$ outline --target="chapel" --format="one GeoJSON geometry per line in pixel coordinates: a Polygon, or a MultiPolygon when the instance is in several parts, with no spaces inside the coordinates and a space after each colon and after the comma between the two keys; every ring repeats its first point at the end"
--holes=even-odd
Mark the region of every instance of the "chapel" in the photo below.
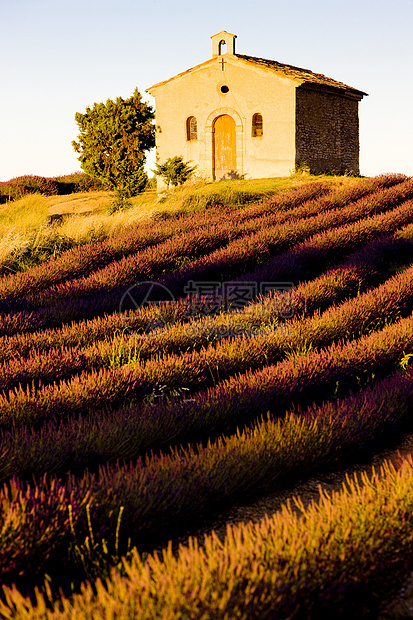
{"type": "Polygon", "coordinates": [[[312,71],[266,59],[235,53],[236,36],[224,30],[212,36],[212,56],[209,60],[150,87],[145,91],[155,97],[156,151],[157,162],[162,163],[171,157],[179,155],[197,165],[197,176],[207,180],[221,180],[227,178],[257,178],[285,176],[300,167],[305,167],[313,173],[359,174],[359,134],[358,103],[367,93],[312,71]]]}

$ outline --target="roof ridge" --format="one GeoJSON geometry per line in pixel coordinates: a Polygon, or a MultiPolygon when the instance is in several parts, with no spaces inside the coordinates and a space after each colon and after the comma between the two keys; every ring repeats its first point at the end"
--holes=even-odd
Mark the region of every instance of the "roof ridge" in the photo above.
{"type": "MultiPolygon", "coordinates": [[[[292,65],[286,63],[282,63],[278,61],[273,60],[260,57],[250,56],[252,55],[240,54],[237,53],[234,55],[242,58],[254,60],[258,61],[262,61],[270,63],[300,71],[313,73],[315,73],[310,70],[292,65]]],[[[324,75],[322,74],[317,74],[320,75],[324,75]]]]}
{"type": "MultiPolygon", "coordinates": [[[[316,84],[327,87],[338,89],[346,92],[350,97],[352,95],[359,99],[368,94],[360,90],[328,77],[323,74],[314,72],[310,70],[268,59],[236,53],[227,57],[230,58],[235,58],[256,64],[258,66],[265,66],[269,68],[277,69],[285,75],[293,79],[301,80],[301,84],[316,84]]],[[[216,61],[216,56],[197,65],[170,78],[157,83],[145,90],[151,94],[151,90],[163,85],[177,78],[182,77],[211,63],[216,61]]]]}
{"type": "Polygon", "coordinates": [[[278,68],[288,75],[301,79],[305,82],[310,83],[319,84],[357,93],[363,96],[368,94],[360,90],[338,81],[323,74],[314,72],[308,69],[303,68],[269,59],[268,59],[236,53],[235,56],[242,59],[255,63],[259,65],[265,64],[270,67],[278,68]]]}

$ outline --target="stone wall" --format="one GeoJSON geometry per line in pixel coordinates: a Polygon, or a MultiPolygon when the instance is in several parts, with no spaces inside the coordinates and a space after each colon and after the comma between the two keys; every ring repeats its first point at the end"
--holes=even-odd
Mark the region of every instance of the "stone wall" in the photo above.
{"type": "Polygon", "coordinates": [[[307,165],[312,173],[359,173],[359,141],[358,100],[332,92],[303,85],[296,89],[296,166],[307,165]]]}

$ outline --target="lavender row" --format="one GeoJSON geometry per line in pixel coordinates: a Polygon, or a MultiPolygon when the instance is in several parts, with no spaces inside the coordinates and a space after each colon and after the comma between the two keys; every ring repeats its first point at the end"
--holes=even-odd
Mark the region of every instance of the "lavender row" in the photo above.
{"type": "MultiPolygon", "coordinates": [[[[397,370],[406,352],[413,349],[413,315],[390,326],[346,344],[336,343],[321,351],[311,351],[305,356],[296,357],[257,370],[235,375],[213,387],[195,394],[192,398],[155,401],[143,407],[125,407],[106,416],[105,422],[114,429],[116,416],[120,427],[128,421],[135,427],[130,439],[134,444],[134,453],[163,449],[172,443],[177,444],[231,431],[235,428],[251,422],[268,411],[275,411],[280,414],[293,405],[307,406],[315,401],[319,402],[337,395],[345,395],[350,389],[357,389],[374,375],[377,380],[397,370]]],[[[101,416],[97,419],[85,419],[85,423],[101,430],[105,424],[101,416]]]]}
{"type": "Polygon", "coordinates": [[[277,282],[284,279],[287,273],[290,280],[297,282],[308,280],[317,276],[352,252],[384,234],[390,234],[399,227],[411,224],[413,217],[413,201],[407,201],[392,211],[363,219],[352,224],[331,230],[327,230],[318,234],[298,245],[289,252],[285,252],[239,277],[240,282],[261,281],[277,282]]]}
{"type": "Polygon", "coordinates": [[[413,197],[413,181],[409,180],[389,189],[381,190],[346,207],[323,212],[317,215],[300,219],[293,223],[284,224],[274,231],[270,229],[257,233],[249,239],[240,239],[197,260],[175,272],[165,276],[162,281],[175,295],[180,296],[188,280],[219,280],[234,279],[247,272],[250,272],[241,279],[257,282],[269,281],[265,274],[267,265],[277,265],[282,257],[282,252],[291,252],[295,245],[306,242],[311,246],[314,235],[327,231],[334,235],[334,230],[359,221],[361,225],[368,217],[394,210],[397,205],[406,201],[408,197],[413,197]],[[256,265],[264,263],[263,267],[256,269],[256,265]],[[255,277],[256,270],[260,277],[255,277]]]}
{"type": "MultiPolygon", "coordinates": [[[[312,280],[306,281],[294,289],[294,312],[296,316],[309,316],[317,310],[322,311],[333,303],[341,302],[345,298],[364,292],[368,288],[379,284],[394,271],[411,262],[413,254],[413,223],[406,226],[392,234],[382,236],[369,242],[348,256],[344,262],[312,280]]],[[[335,257],[330,255],[329,262],[335,257]]]]}
{"type": "MultiPolygon", "coordinates": [[[[107,563],[101,563],[100,579],[89,578],[78,593],[58,591],[54,601],[50,578],[44,582],[43,593],[36,590],[32,600],[14,586],[4,588],[5,603],[0,601],[0,611],[6,619],[63,620],[94,617],[103,620],[138,618],[142,620],[185,618],[189,620],[224,618],[295,620],[306,618],[376,618],[389,616],[382,613],[388,598],[400,588],[409,573],[413,540],[413,460],[409,454],[397,467],[387,460],[378,470],[348,477],[340,490],[329,494],[320,490],[319,498],[306,506],[300,497],[281,505],[282,510],[255,523],[229,524],[224,539],[211,532],[202,541],[190,539],[174,553],[172,545],[143,558],[135,548],[128,558],[113,558],[118,566],[107,575],[107,563]]],[[[90,554],[89,535],[82,546],[77,545],[81,557],[97,562],[96,554],[90,554]]],[[[107,546],[100,540],[96,547],[107,555],[107,546]]]]}
{"type": "MultiPolygon", "coordinates": [[[[261,216],[273,216],[266,205],[261,202],[257,205],[251,205],[234,208],[220,204],[209,206],[206,212],[182,212],[171,220],[156,222],[143,222],[127,226],[119,233],[100,242],[91,242],[68,250],[62,254],[28,270],[0,278],[0,299],[25,295],[68,279],[83,275],[93,270],[99,269],[130,254],[135,254],[145,248],[160,243],[173,236],[196,227],[221,223],[236,213],[236,219],[238,223],[261,216]]],[[[271,201],[271,206],[281,210],[287,210],[302,207],[329,192],[331,184],[313,181],[281,194],[271,201]]],[[[359,180],[360,192],[355,188],[355,195],[402,182],[408,178],[401,175],[384,175],[370,179],[359,180]]],[[[288,214],[280,214],[283,220],[288,219],[288,214]]],[[[350,189],[349,200],[354,197],[350,189]]]]}
{"type": "MultiPolygon", "coordinates": [[[[134,363],[135,369],[139,366],[156,382],[165,383],[171,387],[179,387],[179,382],[186,379],[192,388],[209,383],[212,377],[211,367],[218,377],[225,378],[228,373],[227,366],[236,349],[240,361],[235,367],[235,372],[267,362],[272,364],[286,354],[306,347],[321,348],[340,338],[361,335],[364,330],[409,312],[413,305],[413,267],[380,286],[327,311],[321,316],[286,323],[283,331],[272,334],[264,329],[267,322],[274,320],[280,309],[280,300],[270,300],[261,304],[255,304],[249,311],[186,324],[179,323],[169,329],[146,336],[135,335],[127,337],[121,334],[109,341],[98,343],[88,348],[52,348],[47,351],[32,351],[29,359],[15,358],[0,365],[0,391],[5,392],[14,388],[30,386],[33,394],[40,384],[62,381],[74,374],[104,367],[111,367],[134,363]],[[192,353],[184,356],[184,364],[188,362],[188,368],[196,366],[198,371],[195,379],[182,377],[179,356],[190,349],[192,353]],[[163,360],[164,376],[158,366],[158,356],[170,353],[176,355],[163,360]],[[222,337],[230,338],[238,335],[246,337],[236,344],[223,342],[222,337]],[[143,361],[155,357],[155,370],[152,364],[142,366],[143,361]],[[193,359],[195,352],[209,345],[209,349],[197,353],[197,361],[193,359]]],[[[373,250],[378,254],[379,266],[390,258],[383,250],[399,251],[398,260],[402,261],[411,254],[412,243],[407,248],[386,240],[357,254],[350,263],[353,268],[338,273],[342,276],[338,283],[344,287],[343,294],[357,282],[359,293],[362,283],[360,259],[371,259],[373,250]],[[401,246],[406,252],[400,252],[401,246]]],[[[333,280],[337,298],[337,275],[333,273],[312,283],[314,297],[319,301],[320,287],[333,280]]],[[[302,293],[298,287],[297,302],[307,310],[311,306],[310,287],[306,284],[302,293]]],[[[378,279],[370,264],[364,265],[368,281],[378,279]]],[[[234,373],[234,361],[230,370],[234,373]]]]}
{"type": "MultiPolygon", "coordinates": [[[[60,256],[25,272],[16,274],[0,279],[0,298],[15,297],[31,293],[50,285],[100,268],[131,253],[135,254],[146,247],[159,243],[180,232],[189,230],[195,225],[199,226],[224,219],[229,213],[220,205],[219,208],[209,209],[207,214],[197,214],[172,222],[164,222],[160,224],[143,224],[99,243],[92,243],[69,250],[60,256]]],[[[311,199],[322,196],[327,192],[329,186],[321,183],[311,183],[296,190],[282,194],[268,205],[274,209],[293,207],[289,217],[305,216],[319,211],[335,202],[339,205],[346,204],[365,194],[381,187],[389,187],[406,179],[401,175],[389,175],[362,180],[348,190],[337,190],[331,195],[331,199],[325,198],[318,207],[311,199]],[[300,203],[309,200],[312,207],[309,211],[307,204],[300,203]]],[[[237,221],[240,222],[251,217],[268,216],[268,206],[260,205],[240,209],[237,213],[237,221]]],[[[286,214],[276,213],[280,222],[286,220],[286,214]]]]}
{"type": "MultiPolygon", "coordinates": [[[[321,351],[315,351],[253,371],[235,375],[213,387],[189,397],[166,399],[158,398],[146,404],[136,404],[99,411],[99,402],[84,415],[72,417],[67,415],[74,412],[77,400],[64,393],[66,386],[59,392],[46,388],[38,397],[15,399],[10,408],[3,409],[2,422],[7,450],[4,455],[3,466],[10,476],[13,472],[13,462],[27,463],[27,473],[39,467],[38,462],[49,471],[93,467],[107,460],[135,458],[144,452],[168,448],[172,444],[201,440],[249,423],[270,410],[280,415],[292,405],[308,406],[314,401],[321,401],[357,388],[373,376],[378,379],[396,371],[406,352],[413,348],[413,315],[390,326],[346,344],[336,343],[321,351]],[[60,398],[61,405],[59,418],[53,408],[53,399],[60,398]],[[24,430],[18,423],[23,421],[31,423],[31,429],[24,430]],[[19,460],[15,454],[23,450],[19,460]]],[[[148,378],[136,369],[129,375],[143,390],[148,384],[148,378]]],[[[115,403],[120,397],[113,384],[107,390],[115,403]]],[[[185,378],[189,360],[181,359],[181,374],[185,378]]],[[[88,389],[88,381],[80,381],[84,394],[88,389]]],[[[197,371],[194,364],[190,369],[194,375],[197,371]]],[[[105,385],[104,376],[100,386],[105,385]]]]}
{"type": "Polygon", "coordinates": [[[377,177],[358,180],[355,184],[345,188],[332,188],[327,184],[312,182],[315,186],[319,185],[320,191],[311,199],[298,202],[297,197],[292,196],[291,201],[286,200],[288,194],[284,193],[275,199],[265,200],[255,205],[237,211],[236,216],[237,222],[248,220],[252,226],[254,222],[282,223],[316,215],[326,211],[347,206],[372,193],[395,186],[409,180],[403,175],[382,175],[377,177]]]}
{"type": "Polygon", "coordinates": [[[237,218],[258,217],[265,213],[285,211],[289,217],[300,217],[309,216],[331,208],[343,207],[364,197],[380,189],[389,188],[408,180],[407,176],[399,174],[387,174],[369,178],[361,179],[347,187],[332,188],[328,184],[313,182],[314,186],[320,185],[320,191],[314,195],[312,200],[309,200],[307,196],[305,201],[298,201],[299,194],[297,189],[297,195],[292,197],[290,201],[286,201],[286,192],[277,197],[262,201],[262,202],[244,209],[237,214],[237,218]]]}
{"type": "Polygon", "coordinates": [[[0,308],[9,309],[14,309],[47,305],[59,299],[61,295],[72,298],[84,292],[106,290],[112,286],[123,285],[133,276],[133,283],[140,280],[148,280],[158,276],[169,269],[175,269],[184,261],[192,260],[221,246],[227,244],[229,240],[245,234],[245,226],[239,226],[227,222],[198,228],[193,227],[188,231],[173,236],[162,243],[149,247],[138,253],[129,255],[104,267],[93,272],[89,275],[53,286],[40,291],[33,295],[29,295],[15,304],[12,299],[0,302],[0,308]],[[93,283],[91,286],[83,283],[93,283]]]}
{"type": "Polygon", "coordinates": [[[411,428],[411,416],[413,412],[413,375],[396,375],[345,399],[330,401],[297,413],[288,413],[283,420],[267,418],[238,433],[206,445],[178,449],[171,454],[150,457],[125,465],[106,465],[94,474],[87,471],[80,479],[73,476],[68,484],[74,488],[82,488],[84,493],[89,489],[98,503],[104,500],[110,490],[113,495],[112,510],[124,505],[124,525],[133,527],[136,544],[140,547],[166,541],[172,536],[195,527],[207,517],[214,516],[237,502],[246,502],[266,492],[273,492],[284,483],[291,484],[320,470],[350,461],[358,455],[366,455],[396,440],[406,428],[411,428]]]}
{"type": "MultiPolygon", "coordinates": [[[[17,330],[36,329],[36,327],[42,328],[69,322],[71,320],[82,318],[90,318],[97,315],[112,311],[119,307],[119,302],[125,289],[121,288],[97,294],[89,295],[82,299],[73,300],[69,298],[62,303],[58,303],[53,307],[41,310],[37,313],[27,312],[15,313],[11,316],[2,316],[0,322],[0,333],[6,334],[10,334],[17,330]]],[[[218,267],[220,260],[225,264],[225,251],[222,257],[218,254],[218,267]]],[[[239,260],[244,255],[242,249],[243,248],[239,248],[239,260]]],[[[139,274],[145,278],[150,275],[147,271],[146,274],[139,274]]],[[[171,282],[167,278],[166,283],[171,287],[171,282]]],[[[305,235],[305,225],[301,225],[304,231],[301,233],[305,235]]],[[[185,268],[178,273],[185,272],[185,268]]],[[[256,249],[259,254],[259,245],[256,249]]],[[[375,232],[372,230],[371,238],[375,232]]],[[[401,186],[406,185],[402,182],[401,186]]]]}
{"type": "MultiPolygon", "coordinates": [[[[159,315],[159,306],[143,306],[142,308],[122,313],[117,312],[89,320],[83,320],[77,323],[73,322],[58,328],[42,328],[42,321],[37,313],[18,313],[1,316],[3,330],[10,335],[0,336],[0,362],[15,357],[26,357],[30,355],[47,351],[53,348],[84,348],[89,347],[94,343],[111,339],[118,333],[122,333],[127,330],[135,333],[144,333],[148,325],[153,323],[159,315]],[[37,326],[39,331],[31,331],[37,326]]],[[[183,321],[188,315],[188,304],[186,300],[178,300],[173,303],[166,303],[162,305],[162,313],[164,321],[164,327],[171,325],[176,321],[183,321]]]]}
{"type": "MultiPolygon", "coordinates": [[[[229,229],[236,235],[237,228],[241,226],[241,233],[246,234],[272,222],[282,222],[298,216],[296,207],[291,213],[269,211],[261,204],[259,215],[255,206],[252,217],[247,212],[252,207],[237,209],[235,222],[233,210],[220,205],[205,212],[189,214],[173,220],[154,224],[153,222],[134,225],[131,231],[125,231],[100,243],[91,243],[69,250],[58,257],[52,259],[25,272],[11,275],[0,279],[0,299],[15,298],[35,293],[69,279],[87,276],[89,272],[99,270],[132,254],[136,255],[143,250],[166,241],[174,236],[213,224],[229,229]],[[253,218],[253,222],[245,222],[253,218]]],[[[305,192],[292,191],[291,198],[284,192],[278,199],[277,204],[287,208],[291,199],[295,205],[296,194],[303,198],[324,195],[329,186],[314,182],[315,188],[305,188],[305,192]],[[322,186],[322,190],[317,186],[322,186]]],[[[399,177],[378,177],[376,182],[369,182],[369,192],[375,188],[401,182],[399,177]]],[[[306,216],[308,200],[298,208],[299,213],[306,216]]],[[[314,200],[309,200],[314,212],[314,200]]],[[[318,210],[324,209],[322,204],[318,210]]]]}
{"type": "MultiPolygon", "coordinates": [[[[303,467],[308,477],[322,468],[350,461],[359,454],[374,450],[394,440],[406,426],[413,409],[413,377],[411,373],[406,376],[397,375],[355,395],[297,413],[289,413],[282,422],[269,418],[241,432],[205,446],[177,450],[170,455],[152,456],[129,465],[108,465],[99,469],[98,475],[87,472],[80,478],[71,475],[65,484],[49,475],[35,485],[27,485],[14,479],[0,494],[3,514],[18,514],[12,524],[6,520],[0,539],[0,553],[3,583],[18,579],[22,572],[31,578],[48,569],[59,553],[61,569],[70,572],[77,568],[69,554],[70,542],[74,535],[83,541],[89,533],[92,521],[95,540],[104,539],[112,550],[115,546],[114,535],[117,530],[121,506],[121,546],[129,536],[140,549],[149,549],[213,516],[240,500],[247,501],[266,491],[302,478],[303,467]]],[[[40,460],[38,445],[34,454],[27,433],[20,438],[27,451],[14,456],[13,463],[21,463],[20,472],[24,476],[32,458],[35,474],[40,460]],[[30,455],[24,462],[24,454],[30,455]]],[[[45,458],[55,451],[51,444],[45,458]]],[[[6,473],[3,464],[1,477],[6,473]]]]}
{"type": "Polygon", "coordinates": [[[351,339],[395,321],[398,317],[410,314],[413,308],[413,266],[375,289],[366,292],[338,306],[326,310],[321,316],[316,315],[305,320],[297,319],[279,326],[272,330],[263,330],[251,336],[212,344],[202,351],[192,351],[178,355],[171,354],[149,360],[141,366],[145,376],[171,389],[176,389],[184,386],[192,391],[221,382],[225,379],[238,373],[275,363],[287,355],[294,356],[307,351],[321,348],[343,339],[351,339]]]}
{"type": "MultiPolygon", "coordinates": [[[[315,181],[311,181],[297,184],[297,186],[281,192],[274,196],[268,199],[264,199],[260,198],[252,204],[245,204],[235,207],[237,218],[244,219],[260,216],[268,212],[269,208],[275,211],[289,211],[301,206],[305,203],[314,201],[330,193],[332,189],[332,185],[330,181],[315,181]]],[[[405,181],[408,177],[402,174],[388,174],[375,177],[380,187],[390,186],[405,181]]],[[[365,180],[356,180],[357,185],[365,180]]],[[[215,204],[219,208],[225,206],[220,204],[215,204]]],[[[230,207],[234,210],[234,206],[230,207]]]]}
{"type": "MultiPolygon", "coordinates": [[[[131,253],[135,253],[165,240],[176,233],[170,223],[169,230],[158,230],[154,225],[150,231],[141,226],[138,233],[136,230],[128,234],[122,234],[99,243],[91,243],[77,247],[67,251],[62,254],[24,272],[20,272],[0,279],[0,299],[16,298],[27,294],[36,292],[44,288],[71,278],[79,276],[101,268],[113,261],[118,260],[131,253]]],[[[178,232],[180,227],[176,221],[178,232]]]]}
{"type": "MultiPolygon", "coordinates": [[[[4,396],[0,396],[0,427],[8,427],[28,423],[36,426],[50,418],[63,417],[80,413],[90,413],[94,411],[128,402],[140,401],[146,395],[152,392],[155,384],[142,373],[141,369],[128,366],[124,366],[109,371],[105,369],[96,369],[81,372],[68,379],[38,388],[33,385],[24,389],[20,387],[16,387],[4,396]]],[[[58,371],[60,366],[57,359],[54,363],[58,371]]]]}
{"type": "MultiPolygon", "coordinates": [[[[162,222],[154,222],[135,224],[120,233],[101,242],[90,243],[68,250],[59,256],[26,271],[0,278],[0,299],[15,298],[40,291],[44,288],[66,280],[86,275],[92,271],[102,268],[131,254],[136,254],[149,247],[163,242],[176,235],[213,224],[228,224],[228,219],[231,219],[231,227],[235,228],[244,221],[258,216],[255,206],[251,217],[248,213],[251,207],[238,209],[236,213],[236,221],[234,222],[234,209],[220,205],[215,207],[210,207],[207,212],[184,214],[176,218],[162,222]]],[[[296,204],[297,196],[305,202],[314,198],[327,192],[329,186],[318,183],[310,183],[307,187],[287,193],[283,193],[277,200],[277,204],[287,208],[291,199],[296,204]],[[318,187],[322,185],[323,191],[318,187]]],[[[280,218],[283,222],[290,217],[287,212],[274,215],[261,204],[259,216],[266,218],[280,218]]],[[[371,181],[369,188],[381,187],[391,183],[402,182],[399,178],[377,178],[377,182],[371,181]]],[[[259,221],[251,223],[246,232],[259,226],[259,221]]]]}
{"type": "MultiPolygon", "coordinates": [[[[327,183],[326,188],[330,189],[329,195],[324,190],[324,184],[320,183],[320,192],[311,197],[306,191],[303,201],[299,196],[300,190],[304,193],[307,188],[304,186],[296,190],[296,195],[291,197],[288,201],[285,200],[286,192],[275,198],[271,198],[265,202],[266,207],[277,210],[289,209],[299,207],[304,200],[317,199],[322,199],[327,202],[333,202],[339,207],[345,206],[351,202],[355,201],[370,193],[382,188],[389,188],[408,180],[410,178],[403,174],[382,174],[375,177],[360,179],[354,184],[347,187],[332,188],[327,183]]],[[[310,191],[310,186],[307,191],[310,191]]]]}

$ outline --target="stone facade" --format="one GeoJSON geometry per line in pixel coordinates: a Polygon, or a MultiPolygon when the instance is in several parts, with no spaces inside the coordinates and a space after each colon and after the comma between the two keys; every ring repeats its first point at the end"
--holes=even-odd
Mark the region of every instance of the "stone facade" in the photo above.
{"type": "Polygon", "coordinates": [[[298,165],[306,164],[313,172],[358,172],[359,143],[358,138],[358,102],[365,94],[342,83],[310,71],[268,60],[235,53],[235,35],[222,31],[212,37],[212,59],[147,89],[155,98],[155,110],[157,161],[161,163],[177,154],[197,165],[197,175],[207,180],[242,177],[253,178],[286,176],[298,165]]]}
{"type": "Polygon", "coordinates": [[[359,173],[359,141],[358,100],[331,92],[326,92],[303,85],[296,89],[296,166],[306,166],[314,173],[359,173]]]}

